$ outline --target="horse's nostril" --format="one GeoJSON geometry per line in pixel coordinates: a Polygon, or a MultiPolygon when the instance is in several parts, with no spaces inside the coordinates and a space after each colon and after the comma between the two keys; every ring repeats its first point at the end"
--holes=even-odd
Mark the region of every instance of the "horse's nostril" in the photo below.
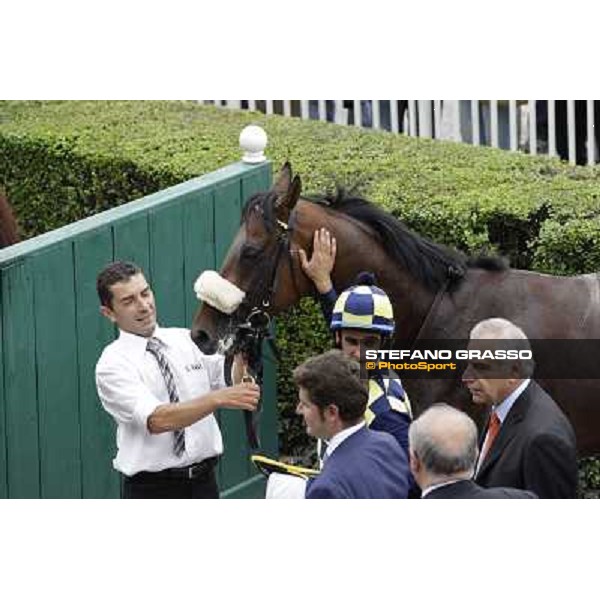
{"type": "Polygon", "coordinates": [[[216,341],[212,341],[208,333],[202,330],[192,333],[192,338],[195,343],[200,350],[205,354],[214,354],[217,349],[217,345],[216,341]]]}

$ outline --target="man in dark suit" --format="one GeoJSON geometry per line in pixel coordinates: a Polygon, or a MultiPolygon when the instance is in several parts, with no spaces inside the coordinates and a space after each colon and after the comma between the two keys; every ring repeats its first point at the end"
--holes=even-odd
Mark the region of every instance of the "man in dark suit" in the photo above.
{"type": "Polygon", "coordinates": [[[303,417],[308,435],[329,441],[321,473],[307,483],[305,497],[310,499],[315,498],[406,498],[408,494],[408,462],[405,452],[390,434],[369,429],[365,426],[364,417],[368,396],[366,382],[360,380],[360,365],[337,349],[309,359],[294,370],[294,380],[299,388],[299,401],[296,411],[303,417]]]}
{"type": "MultiPolygon", "coordinates": [[[[473,402],[490,407],[490,416],[485,433],[481,440],[482,449],[476,472],[475,481],[484,486],[510,486],[530,490],[541,498],[576,498],[578,473],[575,435],[571,425],[556,403],[538,384],[530,379],[531,366],[519,360],[507,361],[500,375],[490,361],[477,359],[470,362],[462,377],[463,381],[470,390],[473,402]]],[[[491,343],[516,344],[521,348],[530,347],[524,331],[506,319],[493,318],[480,322],[471,331],[469,348],[491,343]]]]}
{"type": "Polygon", "coordinates": [[[446,404],[439,403],[432,406],[411,424],[409,431],[410,457],[410,467],[414,477],[422,490],[422,497],[428,499],[503,499],[536,498],[535,494],[522,490],[504,487],[486,489],[473,482],[472,478],[478,454],[476,425],[468,415],[446,404]]]}

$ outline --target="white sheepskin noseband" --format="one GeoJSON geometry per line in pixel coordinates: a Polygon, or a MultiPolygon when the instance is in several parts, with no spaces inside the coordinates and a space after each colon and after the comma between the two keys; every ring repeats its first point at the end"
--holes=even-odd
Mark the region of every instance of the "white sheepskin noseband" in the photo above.
{"type": "Polygon", "coordinates": [[[194,290],[198,299],[207,303],[218,310],[226,314],[231,314],[236,310],[243,300],[245,296],[245,292],[240,289],[235,285],[221,276],[215,271],[207,270],[200,274],[194,285],[194,290]]]}

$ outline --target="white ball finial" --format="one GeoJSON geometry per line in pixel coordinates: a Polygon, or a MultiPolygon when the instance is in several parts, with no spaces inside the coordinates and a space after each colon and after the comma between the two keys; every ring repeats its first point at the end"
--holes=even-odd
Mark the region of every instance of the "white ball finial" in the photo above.
{"type": "Polygon", "coordinates": [[[264,150],[267,144],[267,137],[266,133],[261,127],[254,125],[250,125],[245,127],[240,134],[239,141],[240,146],[244,152],[242,159],[243,162],[252,164],[264,162],[266,159],[264,155],[264,150]]]}

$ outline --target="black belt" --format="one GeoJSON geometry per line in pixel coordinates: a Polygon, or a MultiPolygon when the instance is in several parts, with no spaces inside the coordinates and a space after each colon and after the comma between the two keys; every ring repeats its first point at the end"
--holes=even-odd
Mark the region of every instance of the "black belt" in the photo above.
{"type": "Polygon", "coordinates": [[[165,479],[192,480],[200,477],[206,474],[214,468],[219,460],[218,456],[213,456],[202,461],[185,467],[180,467],[165,469],[161,471],[154,472],[148,471],[141,471],[130,477],[137,480],[144,479],[165,479]]]}

